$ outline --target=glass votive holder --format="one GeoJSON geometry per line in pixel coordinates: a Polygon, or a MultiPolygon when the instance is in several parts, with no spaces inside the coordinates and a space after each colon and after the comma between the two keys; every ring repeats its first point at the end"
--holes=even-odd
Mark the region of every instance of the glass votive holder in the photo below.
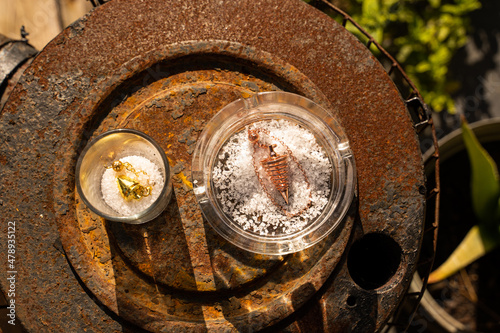
{"type": "Polygon", "coordinates": [[[153,219],[162,213],[170,201],[172,192],[172,185],[170,177],[170,169],[167,158],[163,150],[151,137],[137,130],[125,129],[116,129],[101,134],[89,143],[79,157],[76,167],[76,187],[80,197],[90,210],[107,220],[132,224],[141,224],[153,219]]]}

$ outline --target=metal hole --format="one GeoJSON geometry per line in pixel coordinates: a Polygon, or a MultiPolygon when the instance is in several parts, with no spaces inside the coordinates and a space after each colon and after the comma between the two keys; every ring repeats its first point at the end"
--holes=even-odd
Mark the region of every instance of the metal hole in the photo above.
{"type": "Polygon", "coordinates": [[[355,307],[357,304],[357,298],[355,296],[351,295],[349,296],[348,297],[346,301],[347,306],[350,307],[355,307]]]}
{"type": "Polygon", "coordinates": [[[396,272],[400,264],[402,251],[400,246],[390,237],[384,234],[378,233],[372,233],[364,236],[354,243],[348,254],[348,269],[351,276],[355,283],[366,290],[372,290],[380,287],[387,283],[396,272]]]}

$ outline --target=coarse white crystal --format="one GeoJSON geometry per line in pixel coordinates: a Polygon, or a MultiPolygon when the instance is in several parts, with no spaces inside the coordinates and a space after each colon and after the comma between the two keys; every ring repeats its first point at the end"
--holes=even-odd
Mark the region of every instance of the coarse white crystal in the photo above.
{"type": "MultiPolygon", "coordinates": [[[[328,202],[328,197],[332,189],[332,164],[322,146],[318,144],[314,134],[297,124],[283,119],[253,123],[243,130],[234,134],[225,144],[218,154],[219,158],[212,172],[212,180],[217,192],[217,197],[225,214],[243,229],[261,235],[269,234],[279,236],[298,232],[310,224],[322,211],[328,202]],[[257,172],[262,172],[260,162],[262,157],[255,153],[252,145],[248,139],[248,129],[258,129],[270,135],[261,135],[259,139],[262,144],[278,144],[275,148],[276,153],[281,155],[287,153],[286,146],[291,151],[295,159],[289,158],[289,205],[283,205],[291,215],[304,211],[290,218],[270,200],[260,183],[254,167],[254,157],[256,161],[257,172]],[[309,183],[309,187],[303,174],[305,172],[309,183]],[[304,172],[301,171],[295,160],[300,164],[304,172]],[[311,205],[305,211],[309,201],[311,205]],[[279,140],[287,146],[280,145],[279,140]]],[[[267,191],[273,191],[271,184],[267,191]]]]}

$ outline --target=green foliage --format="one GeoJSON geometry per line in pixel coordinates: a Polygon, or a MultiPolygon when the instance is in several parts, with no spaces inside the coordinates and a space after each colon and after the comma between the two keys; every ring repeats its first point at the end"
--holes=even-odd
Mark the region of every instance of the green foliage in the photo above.
{"type": "Polygon", "coordinates": [[[462,118],[462,133],[466,149],[468,154],[471,167],[471,196],[472,204],[478,223],[472,228],[446,261],[434,271],[430,274],[428,282],[433,283],[443,280],[494,249],[500,245],[500,179],[497,166],[495,162],[484,148],[483,148],[463,117],[462,118]]]}
{"type": "Polygon", "coordinates": [[[487,152],[481,145],[476,137],[463,118],[462,120],[462,128],[464,141],[468,154],[471,166],[471,197],[474,211],[479,221],[479,225],[498,233],[500,232],[500,179],[497,166],[495,162],[487,152]]]}
{"type": "MultiPolygon", "coordinates": [[[[406,72],[422,94],[426,102],[436,111],[447,110],[451,112],[455,111],[454,103],[450,95],[459,88],[459,83],[450,81],[447,76],[449,63],[456,50],[465,45],[470,26],[467,15],[481,6],[480,0],[407,0],[403,1],[393,0],[352,0],[347,10],[354,20],[370,33],[379,43],[403,65],[406,72]]],[[[355,33],[355,27],[347,27],[355,33]]]]}

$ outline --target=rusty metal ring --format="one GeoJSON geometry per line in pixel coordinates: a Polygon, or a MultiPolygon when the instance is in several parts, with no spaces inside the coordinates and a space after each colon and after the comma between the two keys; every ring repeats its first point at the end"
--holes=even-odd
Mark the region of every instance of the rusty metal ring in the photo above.
{"type": "MultiPolygon", "coordinates": [[[[300,289],[302,302],[307,301],[324,282],[328,275],[320,272],[331,272],[340,259],[349,237],[353,221],[352,217],[346,220],[342,229],[317,246],[307,251],[308,260],[299,260],[303,253],[279,259],[268,258],[273,264],[267,268],[269,273],[261,272],[245,283],[254,285],[250,290],[243,285],[238,287],[238,292],[233,292],[229,289],[218,297],[212,294],[216,291],[197,292],[194,286],[178,286],[178,282],[162,280],[158,275],[147,274],[149,269],[137,268],[124,253],[119,234],[110,235],[120,227],[106,222],[88,212],[77,197],[66,195],[72,190],[74,179],[66,176],[72,173],[80,142],[61,141],[57,148],[61,151],[72,151],[72,155],[62,159],[55,169],[64,171],[56,173],[56,182],[59,186],[54,191],[56,201],[59,230],[63,246],[72,265],[82,280],[99,300],[118,315],[138,325],[144,322],[149,322],[144,328],[156,330],[160,327],[167,327],[171,330],[189,327],[194,330],[199,326],[214,326],[221,325],[214,312],[214,306],[228,297],[243,303],[259,303],[258,307],[249,312],[238,310],[225,314],[225,319],[237,326],[251,325],[254,329],[263,328],[290,315],[294,310],[289,304],[289,299],[300,289]],[[180,311],[178,315],[168,303],[173,302],[183,303],[188,298],[194,305],[184,307],[192,314],[180,311]],[[127,279],[137,288],[118,287],[117,279],[127,279]],[[100,240],[96,240],[89,233],[89,227],[100,231],[100,240]],[[144,295],[157,294],[155,303],[145,302],[144,295]],[[214,318],[193,308],[198,306],[207,307],[214,318]],[[270,279],[277,296],[268,295],[270,279]],[[303,290],[305,284],[315,287],[303,290]],[[160,288],[161,293],[155,293],[155,288],[160,288]],[[126,293],[126,301],[116,301],[123,298],[126,293]],[[102,256],[107,259],[103,263],[102,256]],[[65,184],[62,190],[60,184],[65,184]]],[[[80,139],[84,142],[107,128],[98,123],[94,128],[96,116],[100,119],[118,105],[110,102],[109,96],[159,63],[174,63],[183,57],[204,56],[222,56],[234,62],[247,62],[270,73],[277,73],[287,85],[326,104],[326,98],[320,98],[321,94],[310,81],[296,69],[272,55],[235,42],[219,41],[194,41],[164,46],[164,53],[155,51],[124,64],[118,74],[101,82],[70,118],[69,122],[77,133],[82,133],[80,139]]],[[[133,109],[126,108],[117,120],[122,127],[135,114],[133,109]]],[[[241,269],[253,274],[240,260],[241,269]]],[[[163,93],[154,90],[152,100],[163,93]]],[[[158,140],[159,132],[148,133],[158,140]]],[[[168,80],[168,76],[159,76],[158,80],[168,80]]],[[[232,246],[231,252],[242,253],[232,246]]],[[[178,191],[176,195],[178,199],[182,194],[178,191]]]]}

